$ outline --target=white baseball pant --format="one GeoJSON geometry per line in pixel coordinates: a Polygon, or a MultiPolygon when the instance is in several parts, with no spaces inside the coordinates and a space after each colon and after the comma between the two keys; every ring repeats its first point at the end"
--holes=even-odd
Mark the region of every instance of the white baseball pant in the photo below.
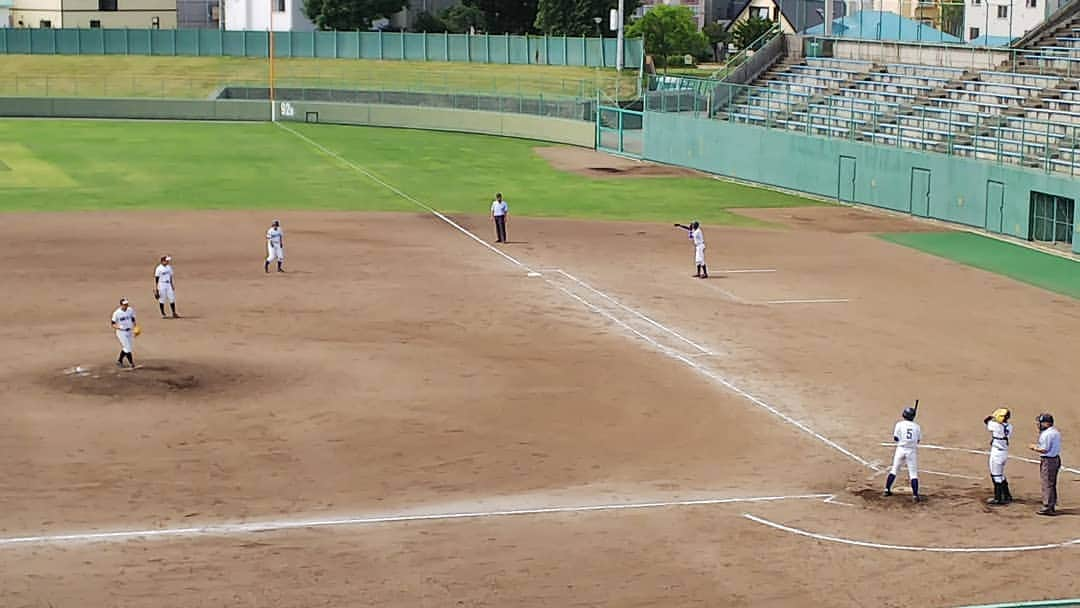
{"type": "Polygon", "coordinates": [[[133,353],[133,332],[130,330],[121,330],[117,329],[116,334],[117,338],[121,345],[123,353],[133,353]]]}
{"type": "Polygon", "coordinates": [[[917,448],[903,447],[898,446],[895,450],[892,466],[890,470],[890,474],[894,475],[898,474],[902,465],[906,462],[907,467],[910,479],[918,479],[917,452],[917,448]]]}
{"type": "Polygon", "coordinates": [[[705,244],[695,245],[695,265],[705,265],[705,244]]]}
{"type": "Polygon", "coordinates": [[[267,263],[277,260],[283,262],[284,260],[283,245],[276,245],[269,242],[267,243],[268,252],[267,263]]]}
{"type": "Polygon", "coordinates": [[[996,484],[1005,481],[1005,468],[1008,456],[1008,451],[997,448],[991,448],[989,458],[989,468],[992,479],[996,484]]]}
{"type": "Polygon", "coordinates": [[[171,283],[158,284],[159,304],[166,304],[175,303],[175,295],[173,287],[171,283]]]}

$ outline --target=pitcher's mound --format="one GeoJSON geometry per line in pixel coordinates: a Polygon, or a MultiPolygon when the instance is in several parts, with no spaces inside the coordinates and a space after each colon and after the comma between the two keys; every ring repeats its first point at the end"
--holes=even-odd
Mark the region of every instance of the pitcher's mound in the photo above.
{"type": "Polygon", "coordinates": [[[83,394],[101,396],[133,396],[194,395],[221,392],[240,388],[252,382],[251,374],[223,367],[219,364],[211,365],[198,363],[155,361],[132,369],[128,367],[120,368],[110,365],[79,365],[64,369],[60,373],[52,372],[45,380],[46,384],[70,394],[83,394]]]}

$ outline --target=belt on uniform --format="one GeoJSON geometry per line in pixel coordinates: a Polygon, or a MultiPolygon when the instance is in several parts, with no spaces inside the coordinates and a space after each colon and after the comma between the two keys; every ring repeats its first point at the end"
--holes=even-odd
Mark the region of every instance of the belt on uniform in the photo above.
{"type": "Polygon", "coordinates": [[[1041,458],[1045,459],[1049,459],[1060,458],[1060,456],[1058,455],[1052,456],[1042,455],[1041,458]]]}

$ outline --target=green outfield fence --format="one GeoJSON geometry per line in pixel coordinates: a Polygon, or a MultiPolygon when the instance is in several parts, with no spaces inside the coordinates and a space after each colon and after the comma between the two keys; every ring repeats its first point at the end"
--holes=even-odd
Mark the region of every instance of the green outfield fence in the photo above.
{"type": "MultiPolygon", "coordinates": [[[[354,31],[318,31],[314,32],[274,32],[274,57],[328,58],[522,64],[598,67],[616,67],[616,39],[610,38],[448,34],[354,31]]],[[[0,54],[208,56],[268,57],[268,33],[259,31],[116,29],[54,29],[0,28],[0,54]]],[[[636,68],[642,59],[642,40],[626,39],[624,47],[624,65],[636,68]]]]}

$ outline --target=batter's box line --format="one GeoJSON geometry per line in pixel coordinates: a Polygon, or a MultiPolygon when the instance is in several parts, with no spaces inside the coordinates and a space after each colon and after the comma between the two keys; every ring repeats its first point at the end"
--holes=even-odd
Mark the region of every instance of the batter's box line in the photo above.
{"type": "MultiPolygon", "coordinates": [[[[919,449],[950,451],[989,456],[990,451],[984,450],[927,444],[920,444],[919,449]]],[[[1008,459],[1034,464],[1040,464],[1040,460],[1031,458],[1027,458],[1010,454],[1008,459]]],[[[1064,466],[1060,469],[1075,475],[1080,475],[1080,470],[1074,468],[1064,466]]],[[[894,443],[881,442],[880,446],[895,447],[894,443]]]]}
{"type": "Polygon", "coordinates": [[[382,516],[284,520],[242,523],[228,523],[186,527],[75,533],[0,538],[0,546],[67,544],[102,542],[116,542],[139,539],[146,540],[175,537],[185,538],[216,536],[220,537],[291,530],[342,527],[359,527],[400,523],[483,519],[507,517],[625,511],[712,506],[745,503],[762,503],[795,500],[816,500],[828,503],[834,494],[794,494],[750,497],[708,498],[662,501],[617,503],[571,506],[558,506],[499,510],[409,514],[395,514],[382,516]]]}
{"type": "Polygon", "coordinates": [[[816,533],[771,521],[767,519],[744,512],[743,517],[749,520],[771,528],[799,536],[821,541],[873,549],[918,552],[945,553],[992,553],[1023,552],[1063,548],[1071,546],[1080,545],[1080,538],[1059,542],[1034,545],[975,547],[946,547],[902,545],[857,540],[838,536],[816,533]]]}

